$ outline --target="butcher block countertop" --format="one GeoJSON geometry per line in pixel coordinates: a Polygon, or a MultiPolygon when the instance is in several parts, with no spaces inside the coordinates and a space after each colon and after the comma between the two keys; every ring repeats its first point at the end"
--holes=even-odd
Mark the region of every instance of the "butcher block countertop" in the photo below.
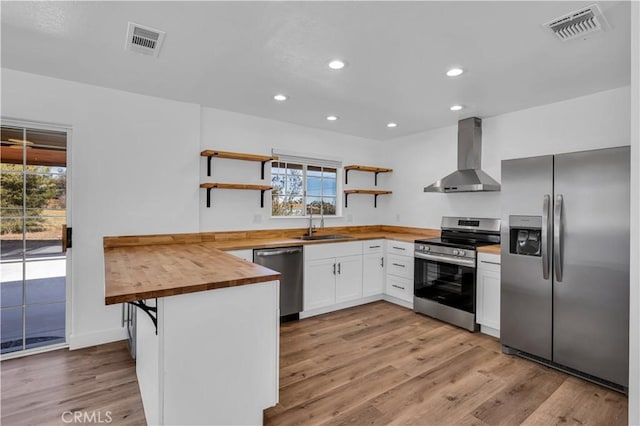
{"type": "Polygon", "coordinates": [[[491,245],[479,247],[477,249],[478,252],[485,253],[501,255],[501,248],[500,244],[494,244],[496,245],[491,245]]]}
{"type": "Polygon", "coordinates": [[[104,252],[105,262],[105,304],[112,304],[231,287],[280,279],[280,273],[261,266],[248,262],[219,250],[211,243],[191,243],[189,244],[150,245],[127,247],[106,248],[104,252]]]}
{"type": "Polygon", "coordinates": [[[294,238],[305,233],[307,228],[293,229],[242,231],[109,237],[104,237],[105,283],[105,304],[114,304],[133,301],[243,285],[280,279],[280,274],[267,268],[242,260],[223,251],[230,250],[308,245],[376,239],[390,239],[411,242],[417,239],[435,238],[440,235],[440,230],[373,225],[326,228],[313,235],[336,234],[351,237],[346,239],[306,241],[294,238]]]}

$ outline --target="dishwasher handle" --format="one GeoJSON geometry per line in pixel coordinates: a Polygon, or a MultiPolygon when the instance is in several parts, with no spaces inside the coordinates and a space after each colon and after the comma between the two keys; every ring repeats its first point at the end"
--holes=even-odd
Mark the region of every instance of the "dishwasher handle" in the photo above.
{"type": "Polygon", "coordinates": [[[302,247],[294,247],[290,248],[279,249],[261,250],[255,250],[255,256],[260,257],[278,256],[280,255],[293,254],[302,253],[302,247]]]}

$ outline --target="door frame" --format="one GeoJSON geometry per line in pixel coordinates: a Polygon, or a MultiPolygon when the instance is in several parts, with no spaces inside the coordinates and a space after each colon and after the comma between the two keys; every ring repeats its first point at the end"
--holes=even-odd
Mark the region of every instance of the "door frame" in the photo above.
{"type": "MultiPolygon", "coordinates": [[[[73,193],[72,190],[72,168],[70,167],[72,160],[72,133],[73,129],[71,125],[37,121],[0,116],[0,125],[5,126],[22,127],[35,130],[54,131],[66,133],[66,140],[67,146],[66,177],[67,181],[66,198],[66,221],[67,227],[72,227],[72,216],[71,209],[73,193]]],[[[65,317],[65,342],[58,344],[30,349],[23,350],[18,352],[11,352],[0,356],[0,360],[15,358],[69,347],[69,341],[71,333],[72,321],[72,288],[73,283],[72,276],[72,258],[73,252],[70,247],[66,253],[65,317]]]]}

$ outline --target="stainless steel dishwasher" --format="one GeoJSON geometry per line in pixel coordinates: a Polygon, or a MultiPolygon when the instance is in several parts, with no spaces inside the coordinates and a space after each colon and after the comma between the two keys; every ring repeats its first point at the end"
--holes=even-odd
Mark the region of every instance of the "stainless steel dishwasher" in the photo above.
{"type": "Polygon", "coordinates": [[[253,256],[254,263],[261,265],[281,273],[280,286],[280,313],[281,321],[299,320],[299,314],[303,309],[303,250],[302,246],[295,246],[293,247],[288,247],[268,249],[254,249],[253,256]]]}

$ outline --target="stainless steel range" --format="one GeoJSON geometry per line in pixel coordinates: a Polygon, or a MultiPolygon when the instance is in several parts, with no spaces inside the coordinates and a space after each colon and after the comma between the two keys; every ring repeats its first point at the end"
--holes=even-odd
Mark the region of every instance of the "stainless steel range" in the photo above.
{"type": "Polygon", "coordinates": [[[476,303],[476,249],[480,246],[500,243],[500,219],[457,217],[443,217],[441,224],[441,237],[433,239],[415,240],[414,311],[439,319],[471,331],[478,331],[478,326],[475,321],[476,303]]]}

